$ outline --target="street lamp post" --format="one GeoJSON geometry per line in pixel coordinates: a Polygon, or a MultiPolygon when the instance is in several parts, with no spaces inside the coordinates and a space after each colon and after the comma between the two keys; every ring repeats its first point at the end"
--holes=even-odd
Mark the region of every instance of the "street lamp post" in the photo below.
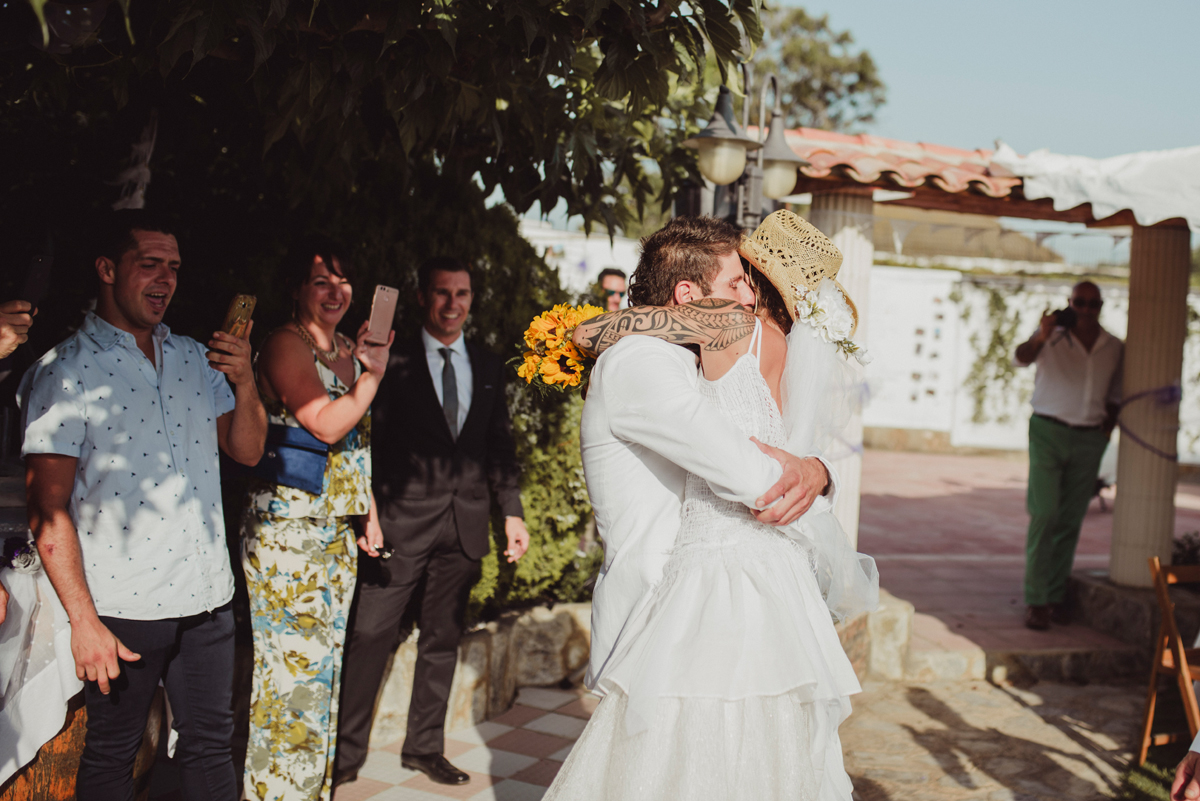
{"type": "MultiPolygon", "coordinates": [[[[769,73],[759,93],[759,136],[766,130],[765,140],[761,142],[746,135],[745,129],[749,127],[750,107],[749,96],[744,105],[742,127],[733,118],[732,98],[728,87],[721,85],[714,115],[705,130],[681,144],[699,150],[699,169],[704,178],[719,186],[737,183],[737,205],[733,220],[746,230],[754,230],[761,220],[763,197],[777,199],[791,193],[796,184],[796,169],[810,163],[798,156],[786,143],[778,77],[769,73]],[[768,85],[774,90],[774,103],[769,128],[765,124],[766,96],[768,85]],[[749,150],[756,150],[756,159],[748,165],[746,155],[749,150]]],[[[742,64],[744,84],[748,89],[750,83],[748,65],[742,64]]]]}
{"type": "Polygon", "coordinates": [[[714,112],[706,128],[695,136],[684,141],[683,146],[698,150],[699,170],[706,179],[718,185],[728,185],[739,179],[745,169],[747,151],[761,148],[761,144],[756,140],[745,135],[743,128],[738,125],[734,115],[731,93],[727,86],[721,85],[714,112]]]}

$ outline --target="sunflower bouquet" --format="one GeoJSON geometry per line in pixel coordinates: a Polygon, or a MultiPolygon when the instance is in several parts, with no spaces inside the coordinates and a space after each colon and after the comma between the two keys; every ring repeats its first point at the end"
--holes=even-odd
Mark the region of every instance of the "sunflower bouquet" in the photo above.
{"type": "Polygon", "coordinates": [[[584,355],[570,340],[575,328],[583,322],[604,312],[601,308],[587,304],[576,306],[559,304],[535,317],[524,335],[524,350],[522,358],[512,360],[519,363],[517,373],[526,383],[542,391],[552,388],[563,391],[586,386],[587,377],[594,360],[584,355]]]}

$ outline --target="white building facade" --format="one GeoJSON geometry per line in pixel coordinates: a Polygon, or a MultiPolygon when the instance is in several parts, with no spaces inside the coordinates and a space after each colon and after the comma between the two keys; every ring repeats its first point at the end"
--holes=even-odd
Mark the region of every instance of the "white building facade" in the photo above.
{"type": "MultiPolygon", "coordinates": [[[[864,426],[873,429],[907,429],[948,435],[949,444],[956,448],[1023,450],[1027,448],[1027,428],[1035,368],[1016,367],[1012,360],[1014,348],[1033,333],[1044,310],[1064,308],[1075,279],[1048,279],[1039,277],[969,275],[951,270],[874,265],[871,278],[870,347],[874,360],[866,372],[869,394],[863,413],[864,426]]],[[[1182,462],[1200,464],[1200,332],[1194,327],[1185,348],[1178,451],[1182,462]]],[[[1112,335],[1125,339],[1128,310],[1128,289],[1124,283],[1102,283],[1103,308],[1100,322],[1112,335]]],[[[1200,321],[1200,294],[1188,296],[1193,318],[1200,321]]]]}

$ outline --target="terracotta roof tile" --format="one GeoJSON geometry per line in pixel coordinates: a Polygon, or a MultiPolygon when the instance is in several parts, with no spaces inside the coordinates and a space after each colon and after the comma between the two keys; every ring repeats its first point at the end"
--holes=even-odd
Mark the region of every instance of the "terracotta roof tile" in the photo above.
{"type": "Polygon", "coordinates": [[[1008,171],[991,162],[992,150],[968,150],[935,144],[906,142],[867,134],[851,135],[800,127],[786,132],[788,145],[812,164],[801,168],[802,174],[812,179],[848,179],[858,183],[903,189],[931,186],[948,193],[971,192],[994,198],[1006,197],[1023,182],[1008,171]]]}

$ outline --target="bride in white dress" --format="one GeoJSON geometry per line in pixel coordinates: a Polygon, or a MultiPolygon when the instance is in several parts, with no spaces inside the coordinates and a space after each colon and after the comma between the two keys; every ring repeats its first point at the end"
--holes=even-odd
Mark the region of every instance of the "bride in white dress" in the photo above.
{"type": "MultiPolygon", "coordinates": [[[[783,530],[758,522],[747,507],[717,497],[702,478],[688,475],[681,528],[661,580],[633,613],[600,673],[597,690],[605,695],[545,797],[546,801],[590,799],[656,799],[849,801],[853,788],[843,766],[838,727],[850,712],[849,696],[861,689],[838,638],[830,611],[840,616],[873,606],[878,591],[872,563],[855,555],[823,498],[793,526],[783,530]]],[[[753,318],[753,335],[721,375],[702,357],[701,392],[749,437],[800,454],[833,429],[838,403],[818,403],[835,396],[837,345],[813,336],[821,330],[798,322],[789,337],[783,379],[764,362],[763,347],[780,354],[784,335],[774,323],[753,318]],[[776,399],[786,392],[792,419],[787,426],[776,399]],[[774,374],[782,385],[773,387],[764,376],[774,374]]],[[[829,273],[830,251],[841,261],[834,245],[793,214],[777,211],[740,250],[772,283],[781,300],[788,292],[788,314],[795,321],[820,306],[818,293],[807,293],[803,264],[775,262],[754,242],[771,236],[771,223],[810,247],[814,235],[824,241],[825,275],[808,275],[815,288],[841,293],[829,273]]],[[[696,310],[675,307],[694,324],[696,310]]]]}

